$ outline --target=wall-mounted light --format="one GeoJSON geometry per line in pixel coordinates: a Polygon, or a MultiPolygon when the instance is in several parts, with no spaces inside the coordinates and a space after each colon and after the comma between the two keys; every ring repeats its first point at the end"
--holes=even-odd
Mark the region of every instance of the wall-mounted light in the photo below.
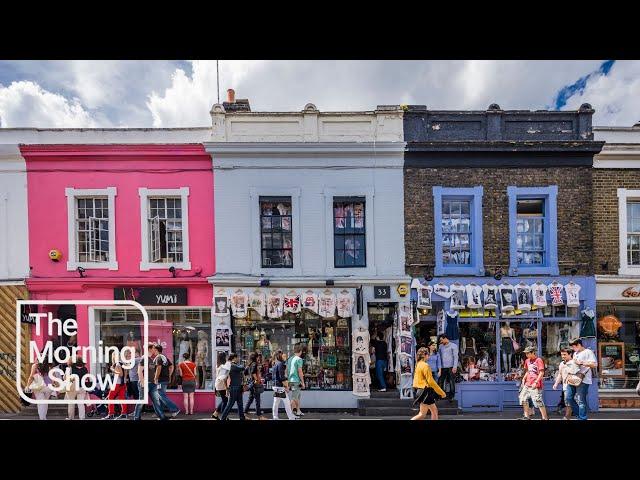
{"type": "Polygon", "coordinates": [[[574,268],[571,268],[570,272],[571,276],[575,276],[577,274],[578,270],[576,267],[572,267],[574,268]]]}
{"type": "Polygon", "coordinates": [[[424,279],[428,282],[432,281],[433,279],[433,273],[432,266],[427,266],[425,270],[424,277],[424,279]]]}
{"type": "Polygon", "coordinates": [[[172,275],[173,279],[174,278],[176,277],[176,270],[174,266],[170,266],[168,270],[169,270],[169,271],[172,275]]]}
{"type": "Polygon", "coordinates": [[[604,261],[606,262],[601,263],[601,265],[600,265],[602,270],[608,271],[608,261],[604,261]]]}
{"type": "Polygon", "coordinates": [[[497,268],[496,269],[494,275],[494,279],[498,281],[502,279],[503,275],[503,272],[501,268],[499,267],[497,268]]]}
{"type": "Polygon", "coordinates": [[[328,279],[327,281],[326,279],[326,283],[325,281],[326,286],[334,286],[334,280],[332,279],[328,279]]]}
{"type": "Polygon", "coordinates": [[[260,282],[260,286],[263,287],[268,287],[270,285],[270,281],[267,279],[262,279],[260,282]]]}
{"type": "Polygon", "coordinates": [[[77,269],[76,269],[79,274],[81,278],[85,278],[85,270],[84,268],[79,266],[77,269]]]}

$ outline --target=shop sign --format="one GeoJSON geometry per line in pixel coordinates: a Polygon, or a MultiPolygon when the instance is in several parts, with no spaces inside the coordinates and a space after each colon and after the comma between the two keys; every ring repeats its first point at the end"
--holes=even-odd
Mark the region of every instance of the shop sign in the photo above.
{"type": "Polygon", "coordinates": [[[132,300],[146,306],[187,306],[187,288],[181,288],[124,287],[118,287],[114,289],[114,300],[132,300]]]}
{"type": "Polygon", "coordinates": [[[629,287],[622,291],[622,297],[630,298],[640,297],[640,285],[636,285],[638,286],[629,287]]]}
{"type": "Polygon", "coordinates": [[[35,324],[35,317],[28,316],[32,313],[38,313],[38,305],[28,304],[22,304],[21,307],[21,323],[35,324]]]}
{"type": "Polygon", "coordinates": [[[374,298],[390,298],[390,286],[374,286],[374,298]]]}

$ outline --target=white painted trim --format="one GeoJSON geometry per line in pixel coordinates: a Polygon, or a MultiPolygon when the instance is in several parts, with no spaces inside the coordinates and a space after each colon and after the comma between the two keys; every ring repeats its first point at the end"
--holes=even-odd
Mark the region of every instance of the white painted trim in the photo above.
{"type": "Polygon", "coordinates": [[[251,269],[253,275],[278,276],[294,276],[301,275],[303,271],[301,261],[302,238],[301,227],[302,215],[300,205],[301,188],[286,188],[262,187],[249,187],[251,205],[250,206],[250,217],[249,215],[252,248],[251,269]],[[261,237],[259,196],[291,196],[292,207],[293,268],[262,268],[261,263],[261,237]]]}
{"type": "Polygon", "coordinates": [[[259,142],[255,143],[245,142],[209,142],[203,143],[208,154],[231,156],[240,155],[244,156],[269,155],[293,155],[297,156],[312,155],[321,155],[349,157],[354,156],[372,156],[377,154],[388,155],[404,155],[406,142],[400,141],[396,142],[259,142]]]}
{"type": "Polygon", "coordinates": [[[619,201],[618,209],[619,225],[619,261],[620,266],[618,272],[621,275],[640,275],[640,266],[628,266],[627,261],[627,203],[629,199],[640,199],[640,190],[633,190],[622,188],[617,188],[617,194],[619,201]]]}
{"type": "Polygon", "coordinates": [[[356,188],[340,187],[342,188],[326,187],[323,192],[325,204],[325,214],[324,218],[325,228],[325,255],[326,265],[325,269],[327,277],[338,276],[347,276],[376,275],[376,263],[374,242],[375,238],[374,197],[374,188],[364,186],[356,188]],[[333,212],[333,198],[337,196],[340,197],[365,197],[365,224],[366,246],[366,267],[362,268],[335,268],[334,255],[333,212]]]}
{"type": "Polygon", "coordinates": [[[78,189],[69,187],[64,190],[67,198],[68,228],[68,252],[67,271],[73,271],[80,267],[87,269],[101,269],[118,270],[118,264],[116,254],[116,222],[115,199],[117,192],[117,187],[109,187],[101,189],[78,189]],[[108,196],[109,222],[109,262],[78,262],[76,248],[75,213],[75,203],[76,197],[91,197],[94,196],[108,196]]]}
{"type": "Polygon", "coordinates": [[[8,213],[8,196],[6,192],[0,192],[0,278],[9,278],[9,236],[8,213]]]}
{"type": "Polygon", "coordinates": [[[141,245],[141,252],[140,271],[148,271],[154,269],[167,269],[173,266],[177,269],[190,270],[191,266],[189,251],[188,199],[190,192],[189,187],[182,187],[175,189],[149,189],[145,187],[139,187],[140,205],[141,245]],[[147,220],[148,214],[148,201],[149,197],[180,197],[182,206],[182,227],[183,249],[183,262],[177,263],[159,263],[149,262],[149,233],[147,220]]]}

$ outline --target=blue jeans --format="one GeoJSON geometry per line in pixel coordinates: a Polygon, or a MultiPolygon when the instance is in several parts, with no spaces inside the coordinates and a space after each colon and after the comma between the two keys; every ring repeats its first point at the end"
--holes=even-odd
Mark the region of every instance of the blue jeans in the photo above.
{"type": "Polygon", "coordinates": [[[167,383],[163,383],[157,384],[149,383],[149,393],[151,397],[153,405],[154,410],[159,419],[163,419],[165,418],[163,406],[166,406],[171,412],[175,412],[180,409],[167,397],[166,393],[167,383]]]}
{"type": "Polygon", "coordinates": [[[376,373],[379,384],[381,389],[386,389],[386,385],[384,377],[384,373],[386,369],[388,364],[387,360],[381,360],[377,359],[376,362],[376,373]]]}
{"type": "Polygon", "coordinates": [[[235,403],[237,403],[238,413],[240,420],[245,420],[245,417],[243,409],[243,386],[229,386],[229,399],[222,414],[220,418],[222,420],[226,420],[228,417],[235,403]]]}
{"type": "MultiPolygon", "coordinates": [[[[140,404],[135,405],[133,420],[139,420],[141,419],[142,411],[144,406],[141,402],[140,404]]],[[[137,382],[138,384],[138,399],[141,400],[144,398],[144,383],[142,382],[137,382]]]]}
{"type": "Polygon", "coordinates": [[[587,420],[587,413],[588,409],[587,396],[589,384],[582,383],[576,387],[571,385],[567,385],[566,400],[577,415],[579,420],[587,420]]]}

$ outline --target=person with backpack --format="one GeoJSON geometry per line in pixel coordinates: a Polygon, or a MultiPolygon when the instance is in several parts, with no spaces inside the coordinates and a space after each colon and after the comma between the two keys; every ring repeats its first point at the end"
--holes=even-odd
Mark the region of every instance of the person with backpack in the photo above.
{"type": "Polygon", "coordinates": [[[227,389],[227,378],[231,368],[231,363],[228,361],[226,352],[222,351],[218,353],[215,384],[215,388],[216,396],[220,398],[220,402],[211,416],[214,419],[219,420],[222,413],[225,409],[228,402],[227,389]]]}
{"type": "Polygon", "coordinates": [[[292,410],[291,403],[288,393],[288,382],[286,374],[286,365],[284,361],[282,350],[277,350],[274,354],[273,359],[272,376],[274,384],[273,389],[273,401],[272,414],[273,420],[278,420],[279,405],[281,400],[284,402],[286,412],[289,420],[293,420],[297,419],[292,410]]]}
{"type": "MultiPolygon", "coordinates": [[[[126,400],[126,375],[125,370],[122,365],[118,360],[116,351],[112,353],[112,362],[110,367],[110,371],[113,376],[113,382],[111,390],[106,398],[109,400],[126,400]]],[[[119,420],[123,419],[127,419],[128,405],[124,403],[120,405],[121,409],[120,415],[116,416],[115,408],[116,404],[110,403],[108,406],[108,415],[102,419],[105,420],[110,420],[115,419],[119,420]]]]}
{"type": "Polygon", "coordinates": [[[254,400],[256,404],[256,415],[258,419],[263,419],[261,407],[261,395],[264,391],[264,386],[262,382],[261,368],[262,362],[262,354],[255,352],[250,355],[250,363],[247,369],[246,374],[248,378],[249,397],[244,409],[245,414],[248,414],[250,407],[254,400]]]}
{"type": "Polygon", "coordinates": [[[228,402],[220,418],[223,421],[227,419],[233,406],[237,403],[239,420],[246,420],[243,409],[244,376],[244,368],[238,364],[238,357],[236,353],[231,353],[229,356],[229,361],[231,362],[231,366],[227,380],[228,394],[228,402]]]}
{"type": "Polygon", "coordinates": [[[184,404],[186,415],[193,415],[194,398],[194,394],[196,387],[196,373],[195,375],[196,365],[190,359],[190,353],[186,351],[183,355],[183,361],[180,362],[178,366],[182,380],[182,388],[184,399],[184,404]]]}
{"type": "MultiPolygon", "coordinates": [[[[154,355],[153,364],[155,369],[153,378],[150,378],[149,388],[156,413],[163,412],[162,404],[166,405],[170,411],[171,417],[175,417],[180,413],[180,409],[167,397],[166,390],[171,378],[174,368],[171,362],[166,356],[162,354],[163,347],[159,344],[154,344],[152,348],[154,355]]],[[[168,419],[163,416],[161,420],[168,419]]]]}

